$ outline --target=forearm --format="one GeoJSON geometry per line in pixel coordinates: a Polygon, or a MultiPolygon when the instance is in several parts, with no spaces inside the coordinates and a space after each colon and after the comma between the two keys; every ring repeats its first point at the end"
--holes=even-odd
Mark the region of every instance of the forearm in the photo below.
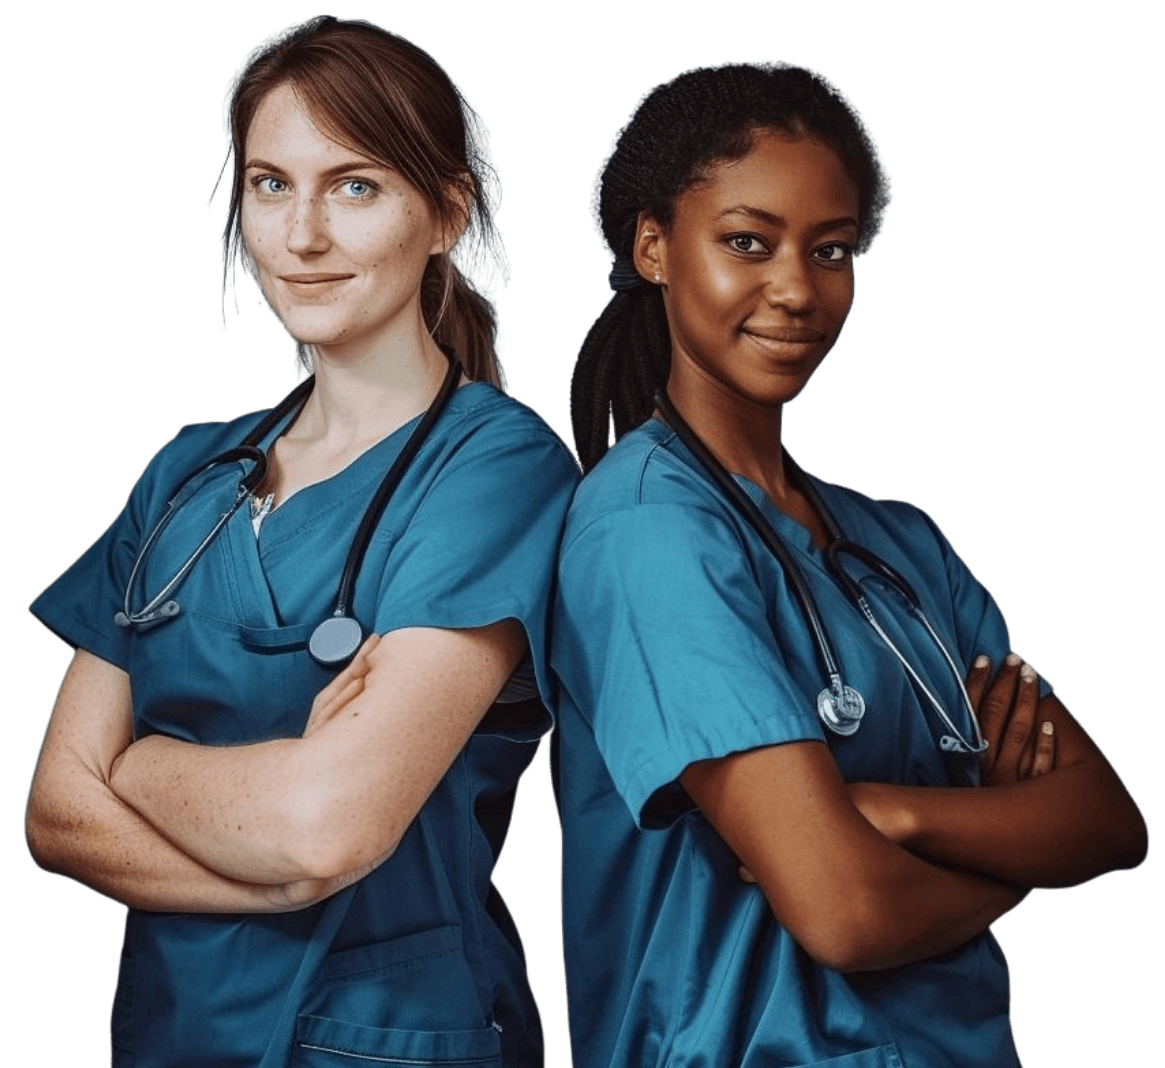
{"type": "Polygon", "coordinates": [[[850,791],[859,809],[892,839],[918,855],[1030,887],[1072,886],[1113,869],[1135,866],[1145,854],[1145,831],[1143,819],[1111,769],[1086,763],[1061,768],[1037,778],[1006,785],[981,788],[933,788],[858,783],[850,791]]]}
{"type": "MultiPolygon", "coordinates": [[[[857,901],[838,906],[838,915],[844,916],[851,930],[840,932],[845,953],[836,962],[824,961],[843,971],[870,971],[910,964],[953,950],[986,931],[995,920],[1020,903],[1027,890],[986,876],[931,863],[897,849],[898,856],[867,857],[867,877],[858,884],[857,901]]],[[[829,931],[826,919],[826,937],[835,939],[839,932],[829,931]]]]}
{"type": "Polygon", "coordinates": [[[38,863],[47,870],[71,877],[130,907],[148,911],[224,913],[287,911],[304,907],[340,888],[322,885],[253,885],[229,879],[203,866],[170,842],[96,780],[81,789],[74,784],[63,798],[54,801],[47,786],[31,798],[27,821],[29,847],[38,863]]]}
{"type": "Polygon", "coordinates": [[[295,750],[304,745],[301,739],[287,739],[235,747],[201,746],[153,735],[130,746],[114,766],[111,785],[118,798],[184,852],[225,877],[249,883],[280,884],[318,877],[318,872],[306,870],[300,855],[294,796],[302,781],[295,768],[295,750]]]}

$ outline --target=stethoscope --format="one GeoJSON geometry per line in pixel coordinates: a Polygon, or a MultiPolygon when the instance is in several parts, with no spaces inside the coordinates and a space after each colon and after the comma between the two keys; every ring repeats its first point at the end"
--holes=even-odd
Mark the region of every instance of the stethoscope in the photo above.
{"type": "MultiPolygon", "coordinates": [[[[145,631],[178,616],[182,608],[172,595],[243,502],[263,483],[267,473],[267,455],[258,445],[286,416],[301,409],[314,385],[314,375],[297,386],[236,446],[206,461],[182,480],[170,496],[164,512],[139,551],[128,580],[122,609],[113,618],[117,626],[145,631]],[[131,608],[131,595],[157,540],[178,511],[183,489],[215,467],[249,460],[253,466],[242,475],[234,497],[190,555],[158,593],[137,610],[131,608]]],[[[325,667],[343,665],[353,656],[365,638],[360,624],[349,614],[355,580],[375,529],[388,502],[459,383],[462,371],[459,359],[447,352],[449,366],[441,387],[382,480],[355,533],[342,571],[333,614],[315,626],[308,643],[309,654],[325,667]]]]}
{"type": "MultiPolygon", "coordinates": [[[[873,552],[847,539],[812,483],[785,454],[789,477],[822,518],[829,540],[823,554],[827,569],[844,593],[902,665],[911,680],[935,712],[947,732],[940,737],[939,748],[948,753],[980,753],[986,750],[975,711],[954,659],[928,619],[912,587],[901,574],[873,552]],[[871,607],[861,583],[874,580],[896,592],[922,626],[947,664],[964,703],[973,739],[966,739],[933,692],[882,626],[871,607]],[[856,581],[844,568],[843,557],[857,559],[874,574],[856,581]]],[[[738,513],[751,525],[767,548],[779,562],[804,615],[829,684],[817,696],[817,711],[826,728],[843,737],[855,734],[867,709],[861,693],[843,682],[839,661],[803,572],[753,500],[717,460],[676,409],[662,389],[655,394],[655,404],[665,423],[672,428],[738,513]]]]}

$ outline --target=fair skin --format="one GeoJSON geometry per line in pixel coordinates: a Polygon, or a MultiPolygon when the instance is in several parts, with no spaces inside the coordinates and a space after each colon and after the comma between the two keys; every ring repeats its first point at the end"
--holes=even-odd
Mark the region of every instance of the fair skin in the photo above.
{"type": "MultiPolygon", "coordinates": [[[[1020,679],[1018,661],[1005,666],[993,684],[989,667],[974,668],[969,686],[995,750],[981,790],[929,789],[845,783],[825,744],[810,741],[762,748],[690,765],[680,778],[687,791],[759,884],[778,920],[819,963],[842,970],[870,970],[910,963],[959,946],[1021,900],[1030,885],[1061,885],[1138,862],[1145,850],[1144,821],[1110,766],[1054,695],[1039,701],[1035,682],[1020,679]],[[1034,724],[1053,723],[1050,737],[1034,724]]],[[[787,479],[781,446],[782,407],[799,393],[839,334],[853,299],[851,248],[857,236],[858,192],[833,150],[817,141],[760,133],[746,158],[714,167],[707,180],[679,196],[669,228],[646,216],[640,219],[634,252],[638,272],[662,286],[673,346],[668,388],[672,401],[726,467],[759,484],[779,508],[806,527],[820,547],[827,537],[822,518],[787,479]]]]}
{"type": "MultiPolygon", "coordinates": [[[[136,908],[167,911],[256,912],[301,908],[334,893],[387,858],[525,653],[525,634],[514,619],[481,628],[459,631],[412,627],[369,639],[349,666],[314,700],[303,736],[235,747],[203,747],[155,735],[133,742],[130,680],[123,671],[81,650],[65,675],[35,774],[26,818],[30,846],[37,861],[136,908]]],[[[242,225],[247,254],[268,301],[295,339],[312,346],[316,385],[299,417],[272,450],[266,490],[280,503],[300,488],[330,476],[427,407],[449,365],[424,327],[417,289],[430,254],[447,250],[458,235],[447,233],[424,198],[399,174],[334,141],[317,127],[290,87],[282,85],[263,100],[248,131],[242,225]]]]}

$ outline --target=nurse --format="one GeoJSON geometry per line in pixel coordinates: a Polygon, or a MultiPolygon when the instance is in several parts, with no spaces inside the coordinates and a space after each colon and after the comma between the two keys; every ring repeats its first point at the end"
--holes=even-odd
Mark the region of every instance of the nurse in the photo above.
{"type": "Polygon", "coordinates": [[[1146,846],[1144,821],[1113,770],[1060,701],[1010,649],[1002,614],[928,518],[910,505],[874,500],[803,474],[783,449],[782,415],[836,341],[853,301],[853,258],[871,244],[887,197],[880,166],[857,116],[821,78],[794,67],[733,66],[689,72],[651,92],[622,133],[601,178],[599,217],[614,258],[613,299],[588,336],[577,361],[572,400],[576,441],[587,475],[573,502],[562,547],[552,646],[560,725],[556,752],[563,826],[567,982],[576,1068],[679,1065],[1000,1068],[1018,1063],[1008,1021],[1008,971],[988,925],[1037,886],[1067,886],[1142,860],[1146,846]],[[909,581],[954,665],[860,557],[843,560],[917,680],[844,595],[823,550],[839,536],[875,553],[909,581]],[[853,734],[838,733],[818,713],[818,694],[830,685],[793,584],[800,575],[817,605],[846,683],[865,695],[866,711],[853,734]],[[761,515],[755,528],[695,457],[701,441],[761,515]],[[767,526],[792,558],[785,568],[761,538],[767,526]],[[677,433],[685,422],[697,439],[690,448],[677,433]],[[978,755],[974,711],[988,746],[978,755]],[[619,442],[607,453],[611,416],[619,442]]]}
{"type": "Polygon", "coordinates": [[[515,928],[489,879],[506,831],[517,780],[550,720],[542,703],[548,598],[558,538],[577,470],[568,451],[537,416],[499,391],[492,309],[460,273],[449,255],[466,231],[490,232],[471,114],[445,73],[420,49],[367,23],[316,18],[253,55],[231,97],[233,172],[226,254],[238,250],[314,374],[313,386],[281,413],[185,428],[156,455],[108,532],[33,604],[36,616],[76,648],[49,725],[28,803],[28,839],[37,862],[130,905],[113,1018],[113,1064],[141,1067],[382,1063],[541,1066],[540,1028],[515,928]],[[347,667],[317,662],[307,647],[314,629],[337,610],[338,586],[358,526],[405,444],[413,454],[365,541],[346,611],[368,638],[347,667]],[[244,506],[229,510],[245,477],[244,506]]]}

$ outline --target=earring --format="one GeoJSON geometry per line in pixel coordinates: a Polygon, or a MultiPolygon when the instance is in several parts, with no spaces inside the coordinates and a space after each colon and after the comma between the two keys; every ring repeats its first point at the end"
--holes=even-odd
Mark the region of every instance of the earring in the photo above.
{"type": "Polygon", "coordinates": [[[654,280],[657,284],[661,284],[661,277],[660,272],[656,271],[654,275],[654,280]]]}

